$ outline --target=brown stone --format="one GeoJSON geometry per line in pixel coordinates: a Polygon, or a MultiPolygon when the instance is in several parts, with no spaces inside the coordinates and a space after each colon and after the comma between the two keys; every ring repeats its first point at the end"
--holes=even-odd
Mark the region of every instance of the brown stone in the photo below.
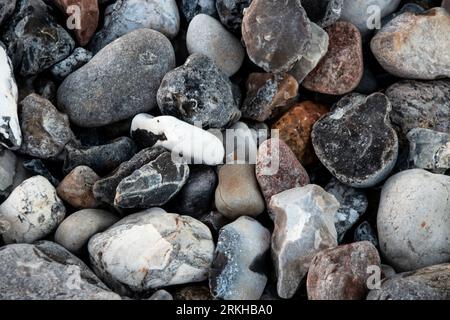
{"type": "Polygon", "coordinates": [[[276,73],[289,71],[308,49],[312,34],[309,20],[300,0],[253,0],[251,4],[244,12],[244,16],[242,26],[242,35],[250,59],[256,64],[268,72],[272,72],[276,73]]]}
{"type": "Polygon", "coordinates": [[[307,280],[307,286],[308,298],[311,300],[360,300],[365,298],[369,290],[368,285],[368,278],[375,273],[373,267],[381,268],[380,258],[377,250],[374,245],[367,241],[362,241],[340,246],[322,251],[317,254],[312,261],[309,270],[307,280]]]}
{"type": "Polygon", "coordinates": [[[72,9],[71,11],[69,6],[79,6],[81,15],[80,19],[81,29],[75,29],[73,30],[79,45],[83,46],[87,44],[90,40],[97,29],[99,17],[99,13],[98,0],[55,0],[55,3],[60,10],[65,14],[66,14],[68,19],[74,14],[72,9]]]}
{"type": "Polygon", "coordinates": [[[176,291],[174,295],[175,300],[212,300],[213,298],[208,287],[206,286],[187,286],[176,291]]]}
{"type": "Polygon", "coordinates": [[[64,200],[75,208],[95,208],[98,204],[97,200],[94,197],[92,189],[95,182],[101,178],[90,168],[86,166],[78,166],[69,173],[57,187],[57,194],[64,200]]]}
{"type": "Polygon", "coordinates": [[[302,84],[307,89],[316,92],[334,95],[342,95],[352,91],[358,86],[363,74],[363,62],[362,41],[360,32],[354,25],[348,22],[340,21],[325,29],[329,36],[329,44],[328,51],[318,65],[305,79],[302,84]]]}
{"type": "Polygon", "coordinates": [[[271,128],[279,130],[279,136],[292,150],[301,164],[306,165],[313,163],[317,158],[314,151],[311,140],[311,133],[314,123],[323,115],[329,112],[328,107],[309,101],[304,101],[294,106],[275,123],[271,128]]]}
{"type": "Polygon", "coordinates": [[[297,95],[298,89],[298,83],[293,76],[286,74],[277,75],[269,73],[251,73],[246,83],[247,95],[243,105],[241,109],[243,117],[249,119],[262,122],[280,113],[285,108],[289,106],[297,95]]]}

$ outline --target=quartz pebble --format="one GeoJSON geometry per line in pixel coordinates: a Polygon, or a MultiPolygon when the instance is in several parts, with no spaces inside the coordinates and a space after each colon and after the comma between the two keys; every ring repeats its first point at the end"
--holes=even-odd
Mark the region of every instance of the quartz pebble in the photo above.
{"type": "Polygon", "coordinates": [[[278,130],[279,136],[292,150],[301,164],[306,165],[312,164],[317,158],[314,151],[311,138],[311,134],[314,123],[322,116],[329,112],[329,108],[323,105],[309,101],[305,101],[295,105],[278,120],[272,127],[272,129],[278,130]]]}
{"type": "Polygon", "coordinates": [[[328,193],[319,186],[310,184],[305,186],[288,190],[272,196],[269,206],[275,218],[274,220],[275,226],[272,237],[272,256],[277,277],[277,293],[282,298],[290,298],[294,295],[307,272],[314,255],[320,251],[337,245],[337,235],[334,223],[334,216],[339,207],[339,203],[334,196],[328,193]]]}
{"type": "Polygon", "coordinates": [[[445,77],[450,77],[450,55],[444,53],[449,51],[450,41],[450,14],[443,8],[434,8],[422,14],[417,14],[409,12],[405,12],[392,20],[379,31],[371,41],[371,49],[378,61],[386,71],[398,77],[413,79],[419,79],[430,80],[445,77]]]}
{"type": "Polygon", "coordinates": [[[101,30],[95,34],[90,44],[90,49],[95,53],[99,51],[107,45],[122,36],[141,28],[152,29],[161,33],[170,38],[174,38],[178,34],[180,26],[180,21],[179,12],[175,0],[119,0],[106,8],[105,15],[105,23],[101,30]]]}
{"type": "Polygon", "coordinates": [[[383,187],[381,195],[377,218],[377,226],[381,252],[390,264],[397,270],[409,271],[424,267],[449,261],[450,253],[447,249],[450,245],[450,239],[448,235],[450,231],[450,219],[449,215],[450,205],[448,200],[450,192],[450,177],[438,174],[433,174],[421,169],[414,169],[400,172],[387,180],[383,187]]]}
{"type": "Polygon", "coordinates": [[[75,71],[84,65],[92,59],[92,53],[83,48],[80,47],[75,49],[73,53],[68,57],[60,62],[51,67],[51,72],[53,76],[56,80],[60,81],[64,80],[67,76],[75,71]]]}
{"type": "Polygon", "coordinates": [[[242,34],[249,58],[257,65],[266,71],[276,73],[289,71],[308,49],[312,36],[311,26],[305,11],[302,6],[300,0],[275,0],[271,1],[259,0],[253,0],[251,4],[245,11],[242,26],[242,34]]]}
{"type": "Polygon", "coordinates": [[[367,220],[361,223],[361,224],[357,226],[354,232],[354,237],[353,237],[355,242],[362,241],[367,241],[371,242],[374,246],[378,247],[379,243],[377,235],[375,231],[367,220]]]}
{"type": "Polygon", "coordinates": [[[139,113],[151,110],[156,104],[156,94],[163,76],[175,66],[175,58],[172,45],[168,39],[159,32],[148,29],[138,29],[123,36],[101,50],[85,65],[68,76],[58,89],[58,108],[68,114],[71,122],[81,127],[98,127],[120,121],[134,116],[139,113]]]}
{"type": "Polygon", "coordinates": [[[218,137],[202,129],[184,122],[172,116],[163,116],[155,117],[145,114],[140,114],[134,117],[131,128],[131,134],[134,140],[142,147],[161,146],[170,150],[175,157],[185,160],[189,163],[199,164],[214,165],[222,163],[224,158],[225,152],[222,142],[218,137]]]}
{"type": "Polygon", "coordinates": [[[391,104],[386,96],[380,93],[376,93],[367,97],[357,94],[349,95],[340,100],[331,113],[323,117],[315,123],[312,133],[312,138],[314,149],[319,159],[338,180],[353,187],[373,187],[388,176],[395,164],[398,154],[398,139],[395,131],[390,124],[389,115],[391,104]]]}
{"type": "Polygon", "coordinates": [[[208,128],[221,128],[230,125],[238,120],[241,114],[235,103],[231,83],[227,77],[210,58],[201,54],[194,54],[187,59],[184,65],[169,72],[165,75],[158,91],[157,98],[158,104],[162,114],[176,117],[190,124],[208,128]]]}
{"type": "Polygon", "coordinates": [[[317,254],[312,261],[309,270],[307,280],[307,286],[308,298],[311,300],[364,300],[369,290],[367,284],[374,268],[380,268],[380,258],[377,249],[369,242],[356,242],[351,244],[340,246],[322,251],[317,254]]]}
{"type": "Polygon", "coordinates": [[[49,241],[40,241],[33,244],[11,244],[0,248],[0,300],[121,300],[120,296],[112,291],[101,282],[98,278],[82,261],[59,245],[49,241]]]}
{"type": "Polygon", "coordinates": [[[172,285],[196,282],[206,280],[213,260],[214,246],[209,229],[203,224],[191,217],[168,213],[164,214],[158,213],[139,213],[125,217],[107,230],[92,237],[89,242],[88,247],[91,261],[97,273],[108,285],[126,292],[141,292],[153,288],[157,288],[172,285]]]}
{"type": "Polygon", "coordinates": [[[253,73],[249,75],[246,84],[247,94],[241,109],[243,117],[249,119],[261,122],[265,121],[278,113],[284,108],[289,107],[297,95],[298,89],[298,83],[292,75],[284,74],[279,75],[268,73],[253,73]]]}
{"type": "Polygon", "coordinates": [[[95,234],[102,232],[119,220],[116,216],[107,211],[95,209],[86,209],[76,212],[67,217],[58,227],[55,233],[55,242],[66,248],[69,251],[73,253],[79,253],[83,247],[87,244],[90,238],[95,234]]]}
{"type": "Polygon", "coordinates": [[[217,0],[178,0],[178,5],[180,10],[183,14],[189,23],[193,18],[199,14],[206,14],[210,16],[216,16],[217,13],[215,4],[217,0]]]}
{"type": "Polygon", "coordinates": [[[227,31],[221,23],[209,15],[203,14],[198,14],[191,21],[187,30],[186,41],[187,48],[190,54],[200,54],[205,55],[212,59],[227,76],[231,76],[239,70],[244,60],[245,55],[245,51],[238,39],[234,35],[227,31]]]}
{"type": "Polygon", "coordinates": [[[255,220],[246,216],[242,216],[235,221],[227,225],[220,230],[219,237],[209,277],[209,283],[211,291],[214,297],[225,300],[255,300],[260,299],[267,282],[267,277],[264,271],[265,256],[269,249],[270,243],[270,232],[255,220]]]}
{"type": "Polygon", "coordinates": [[[94,208],[99,205],[97,201],[94,197],[92,189],[95,182],[99,180],[100,178],[92,169],[86,166],[77,166],[70,172],[69,172],[57,187],[58,196],[75,208],[94,208]]]}
{"type": "Polygon", "coordinates": [[[357,87],[363,75],[363,62],[362,41],[360,33],[354,25],[348,22],[340,21],[325,29],[329,37],[328,51],[314,70],[307,75],[302,84],[308,90],[325,94],[334,95],[342,95],[350,92],[357,87]]]}
{"type": "Polygon", "coordinates": [[[58,197],[55,189],[48,180],[41,176],[35,176],[26,180],[13,190],[9,197],[0,205],[0,215],[9,222],[10,226],[9,230],[2,235],[3,239],[6,243],[31,243],[44,237],[51,233],[64,218],[66,211],[62,202],[58,197]]]}
{"type": "Polygon", "coordinates": [[[233,32],[238,33],[241,31],[241,26],[245,9],[251,4],[252,0],[216,0],[216,4],[217,12],[219,16],[221,23],[228,29],[233,32]]]}

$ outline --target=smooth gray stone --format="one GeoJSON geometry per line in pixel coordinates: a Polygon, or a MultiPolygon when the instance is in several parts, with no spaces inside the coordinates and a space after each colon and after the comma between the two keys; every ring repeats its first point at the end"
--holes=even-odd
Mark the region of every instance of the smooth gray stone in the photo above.
{"type": "Polygon", "coordinates": [[[71,55],[62,61],[54,65],[50,70],[52,74],[57,80],[61,81],[76,70],[91,60],[93,56],[92,53],[83,48],[79,47],[74,50],[74,51],[71,55]]]}

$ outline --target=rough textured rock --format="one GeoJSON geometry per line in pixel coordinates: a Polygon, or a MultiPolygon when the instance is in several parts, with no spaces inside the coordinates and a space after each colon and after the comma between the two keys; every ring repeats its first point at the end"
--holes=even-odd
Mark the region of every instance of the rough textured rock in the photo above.
{"type": "Polygon", "coordinates": [[[83,262],[60,246],[52,242],[46,241],[40,241],[33,244],[11,244],[0,248],[0,300],[120,300],[120,296],[109,290],[83,262]]]}
{"type": "Polygon", "coordinates": [[[99,180],[100,178],[92,169],[86,166],[78,166],[66,175],[56,189],[59,197],[75,208],[93,208],[99,205],[94,196],[92,189],[95,182],[99,180]]]}
{"type": "Polygon", "coordinates": [[[131,128],[131,134],[134,140],[142,147],[161,146],[172,151],[172,155],[179,155],[180,160],[183,159],[189,163],[198,164],[215,165],[223,163],[225,152],[222,142],[218,137],[202,129],[184,122],[172,116],[163,116],[155,117],[145,114],[139,114],[133,120],[131,128]]]}
{"type": "Polygon", "coordinates": [[[290,72],[296,79],[298,83],[302,83],[303,81],[310,72],[315,69],[319,62],[324,57],[328,50],[329,42],[329,37],[327,32],[314,23],[311,23],[311,27],[312,37],[309,46],[309,48],[303,55],[295,64],[290,72]]]}
{"type": "Polygon", "coordinates": [[[69,145],[65,147],[67,151],[63,169],[65,173],[68,173],[76,167],[82,165],[88,166],[93,170],[100,175],[103,175],[111,172],[122,163],[130,159],[136,153],[136,147],[132,139],[125,137],[121,137],[103,145],[88,147],[77,147],[69,145]]]}
{"type": "Polygon", "coordinates": [[[7,0],[9,1],[5,1],[1,4],[0,5],[0,26],[11,16],[14,11],[16,4],[16,0],[7,0]]]}
{"type": "Polygon", "coordinates": [[[340,21],[325,29],[329,37],[329,44],[327,52],[314,70],[307,75],[302,84],[307,89],[316,92],[333,95],[342,95],[353,91],[358,85],[363,75],[364,68],[361,36],[357,28],[351,23],[340,21]]]}
{"type": "Polygon", "coordinates": [[[106,8],[105,13],[105,22],[103,28],[94,35],[89,48],[95,53],[116,39],[135,30],[143,28],[148,29],[152,29],[161,33],[170,38],[174,38],[178,33],[180,26],[180,19],[178,9],[175,0],[119,0],[106,8]]]}
{"type": "Polygon", "coordinates": [[[393,168],[398,157],[398,139],[395,131],[392,127],[389,118],[389,113],[391,109],[391,104],[386,96],[380,93],[375,93],[367,97],[357,94],[349,95],[340,100],[331,113],[323,117],[315,123],[312,133],[313,146],[319,159],[338,180],[353,187],[370,187],[374,186],[386,178],[393,168]]]}
{"type": "Polygon", "coordinates": [[[364,221],[355,229],[354,234],[354,240],[355,242],[360,241],[367,241],[371,242],[374,246],[378,247],[379,243],[377,235],[375,231],[369,223],[370,222],[364,221]]]}
{"type": "Polygon", "coordinates": [[[255,220],[249,217],[244,216],[220,229],[219,237],[209,278],[210,289],[214,297],[225,300],[259,300],[267,283],[267,277],[265,273],[265,257],[270,245],[270,232],[255,220]]]}
{"type": "Polygon", "coordinates": [[[368,205],[368,200],[364,191],[358,190],[350,187],[341,183],[337,179],[333,179],[326,185],[325,190],[335,196],[335,197],[341,205],[335,215],[335,225],[338,237],[338,242],[341,243],[347,231],[351,229],[353,225],[357,222],[367,209],[368,205]]]}
{"type": "Polygon", "coordinates": [[[148,208],[165,204],[176,194],[177,194],[186,182],[189,176],[189,166],[184,163],[174,162],[170,152],[166,151],[161,154],[157,157],[132,173],[132,174],[125,178],[118,184],[114,201],[115,205],[122,208],[148,208]]]}
{"type": "Polygon", "coordinates": [[[337,245],[337,235],[334,223],[334,216],[339,207],[339,203],[334,196],[326,192],[319,186],[310,184],[306,186],[285,191],[272,197],[269,206],[275,218],[275,226],[272,236],[272,256],[277,277],[277,293],[282,298],[291,298],[297,290],[302,279],[306,274],[314,255],[320,251],[337,245]]]}
{"type": "Polygon", "coordinates": [[[117,187],[121,181],[146,164],[154,160],[166,150],[161,147],[156,147],[154,148],[147,148],[134,155],[131,159],[120,164],[119,167],[107,176],[95,182],[93,186],[93,193],[95,198],[100,201],[113,205],[117,187]]]}
{"type": "Polygon", "coordinates": [[[311,138],[311,134],[314,123],[322,116],[329,112],[329,108],[323,105],[309,101],[305,101],[295,105],[276,122],[272,127],[272,129],[278,130],[280,139],[284,141],[292,150],[301,164],[306,165],[311,164],[317,160],[313,147],[311,138]]]}
{"type": "Polygon", "coordinates": [[[220,168],[219,175],[219,183],[215,192],[215,204],[219,212],[229,219],[235,219],[243,215],[250,216],[257,216],[263,212],[265,207],[264,199],[260,192],[255,175],[255,166],[250,164],[226,164],[220,168]]]}
{"type": "Polygon", "coordinates": [[[381,284],[381,288],[378,290],[372,290],[367,297],[368,300],[450,300],[450,263],[423,268],[415,271],[402,273],[386,279],[381,284]]]}
{"type": "Polygon", "coordinates": [[[391,86],[386,90],[386,94],[392,104],[391,119],[393,124],[397,126],[403,137],[410,131],[415,128],[426,128],[446,133],[450,133],[450,80],[441,81],[431,81],[427,82],[413,81],[405,81],[399,82],[391,86]]]}
{"type": "Polygon", "coordinates": [[[241,32],[241,27],[245,8],[246,9],[251,4],[252,0],[216,0],[216,4],[217,12],[219,16],[221,22],[226,28],[235,33],[241,32]]]}
{"type": "Polygon", "coordinates": [[[290,105],[297,96],[298,88],[298,84],[294,77],[285,73],[280,75],[268,73],[251,73],[248,78],[246,84],[247,93],[242,107],[241,108],[242,116],[245,118],[261,122],[265,121],[278,113],[282,110],[290,105]]]}
{"type": "Polygon", "coordinates": [[[381,261],[377,249],[369,242],[356,242],[351,244],[340,246],[322,251],[317,254],[312,261],[309,270],[307,280],[307,286],[308,298],[311,300],[361,300],[365,299],[368,292],[368,281],[371,274],[370,269],[376,267],[380,268],[381,261]]]}
{"type": "Polygon", "coordinates": [[[301,2],[307,13],[309,18],[310,19],[318,24],[322,27],[326,27],[336,22],[340,17],[343,5],[345,0],[302,0],[301,2]]]}
{"type": "Polygon", "coordinates": [[[409,271],[424,267],[449,261],[450,255],[448,249],[450,245],[450,239],[448,235],[450,231],[450,218],[449,214],[450,206],[449,198],[450,194],[450,177],[443,175],[433,174],[421,169],[414,169],[400,172],[392,177],[384,184],[381,195],[377,218],[377,226],[381,252],[390,264],[397,270],[409,271]]]}
{"type": "Polygon", "coordinates": [[[31,94],[20,102],[20,122],[23,142],[19,151],[27,155],[44,159],[54,158],[60,154],[64,149],[67,143],[74,140],[74,135],[71,129],[67,115],[59,112],[50,101],[35,94],[31,94]]]}
{"type": "Polygon", "coordinates": [[[275,0],[271,1],[259,0],[253,0],[251,4],[245,11],[242,26],[242,35],[250,59],[256,64],[268,72],[272,72],[276,73],[289,71],[308,49],[312,35],[310,23],[305,11],[302,6],[300,0],[275,0]]]}
{"type": "Polygon", "coordinates": [[[60,9],[63,14],[66,14],[68,21],[67,21],[70,25],[80,46],[84,46],[88,43],[95,32],[97,28],[99,19],[99,9],[97,0],[55,0],[55,5],[60,9]],[[79,24],[72,20],[76,18],[72,15],[80,13],[79,24]],[[78,8],[74,10],[73,6],[78,6],[78,8]]]}
{"type": "Polygon", "coordinates": [[[178,0],[178,5],[180,10],[183,14],[189,23],[196,15],[201,14],[206,14],[210,16],[217,16],[216,5],[216,0],[178,0]]]}
{"type": "Polygon", "coordinates": [[[80,47],[75,49],[73,53],[68,57],[62,61],[54,65],[50,70],[53,76],[56,80],[61,81],[65,79],[69,75],[84,65],[92,59],[92,53],[83,48],[80,47]]]}
{"type": "Polygon", "coordinates": [[[12,150],[17,150],[20,146],[22,142],[20,127],[17,110],[18,90],[15,80],[11,63],[11,61],[2,45],[0,43],[0,105],[2,106],[0,109],[0,144],[12,150]]]}
{"type": "Polygon", "coordinates": [[[199,14],[193,18],[188,27],[186,38],[186,42],[187,48],[190,54],[200,54],[205,55],[212,59],[227,76],[231,76],[239,70],[244,60],[245,55],[245,51],[240,42],[236,37],[225,29],[221,23],[209,15],[203,14],[199,14]]]}
{"type": "Polygon", "coordinates": [[[309,179],[308,174],[304,168],[297,159],[291,149],[281,140],[276,138],[272,138],[265,141],[260,145],[256,162],[256,177],[267,204],[269,203],[272,196],[292,188],[301,187],[309,183],[309,179]]]}
{"type": "Polygon", "coordinates": [[[58,227],[55,233],[55,242],[56,242],[70,251],[74,253],[79,253],[93,235],[102,232],[119,220],[115,215],[107,211],[95,209],[85,209],[76,212],[67,217],[58,227]]]}
{"type": "Polygon", "coordinates": [[[410,131],[407,136],[410,143],[410,147],[409,160],[413,163],[415,167],[431,170],[438,173],[443,173],[450,168],[450,134],[443,133],[427,129],[417,128],[410,131]]]}
{"type": "Polygon", "coordinates": [[[58,89],[58,107],[69,115],[71,121],[81,127],[96,127],[105,125],[129,118],[139,113],[148,111],[156,105],[156,94],[163,76],[175,66],[175,58],[173,48],[168,39],[158,32],[148,29],[141,29],[132,32],[115,41],[96,54],[88,63],[67,77],[58,89]]]}
{"type": "Polygon", "coordinates": [[[407,12],[395,18],[382,28],[371,41],[371,49],[378,61],[387,72],[399,77],[413,79],[422,79],[429,80],[444,77],[450,77],[450,55],[442,53],[449,52],[450,34],[450,14],[444,8],[434,8],[422,14],[418,14],[407,12]]]}
{"type": "Polygon", "coordinates": [[[104,232],[96,235],[90,239],[88,247],[91,261],[99,275],[111,286],[127,291],[139,292],[154,288],[201,281],[207,279],[209,269],[213,260],[214,246],[209,229],[203,224],[191,217],[168,213],[164,214],[156,213],[138,213],[126,217],[104,232]]]}
{"type": "Polygon", "coordinates": [[[2,236],[5,243],[31,243],[44,237],[51,233],[64,218],[66,211],[62,202],[58,197],[55,189],[43,176],[34,176],[21,183],[0,206],[0,216],[10,224],[10,228],[2,236]]]}
{"type": "Polygon", "coordinates": [[[74,48],[75,42],[64,28],[58,24],[50,12],[50,7],[41,0],[18,0],[15,11],[3,33],[2,38],[8,49],[9,55],[12,59],[15,71],[23,76],[33,76],[43,71],[68,56],[74,48]]]}
{"type": "Polygon", "coordinates": [[[184,65],[169,72],[165,75],[161,83],[157,96],[158,104],[162,114],[176,117],[190,124],[208,128],[221,128],[232,124],[238,120],[241,114],[234,100],[231,82],[227,77],[209,57],[199,54],[194,54],[187,59],[184,65]]]}

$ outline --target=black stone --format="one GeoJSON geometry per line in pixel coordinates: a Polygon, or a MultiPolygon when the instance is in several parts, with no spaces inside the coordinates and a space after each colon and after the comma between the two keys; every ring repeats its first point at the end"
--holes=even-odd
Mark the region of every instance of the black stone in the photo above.
{"type": "Polygon", "coordinates": [[[27,160],[23,161],[23,167],[34,175],[40,175],[46,178],[53,186],[57,187],[60,182],[57,178],[56,179],[47,167],[42,160],[38,159],[30,159],[32,160],[27,160]]]}
{"type": "Polygon", "coordinates": [[[217,242],[219,234],[220,229],[227,224],[232,222],[232,221],[228,219],[219,212],[217,211],[211,211],[211,212],[200,217],[199,220],[206,225],[207,225],[210,230],[212,235],[215,242],[217,242]]]}
{"type": "Polygon", "coordinates": [[[219,17],[222,24],[228,29],[233,32],[240,32],[242,23],[244,9],[251,5],[252,0],[216,0],[216,6],[219,17]]]}

